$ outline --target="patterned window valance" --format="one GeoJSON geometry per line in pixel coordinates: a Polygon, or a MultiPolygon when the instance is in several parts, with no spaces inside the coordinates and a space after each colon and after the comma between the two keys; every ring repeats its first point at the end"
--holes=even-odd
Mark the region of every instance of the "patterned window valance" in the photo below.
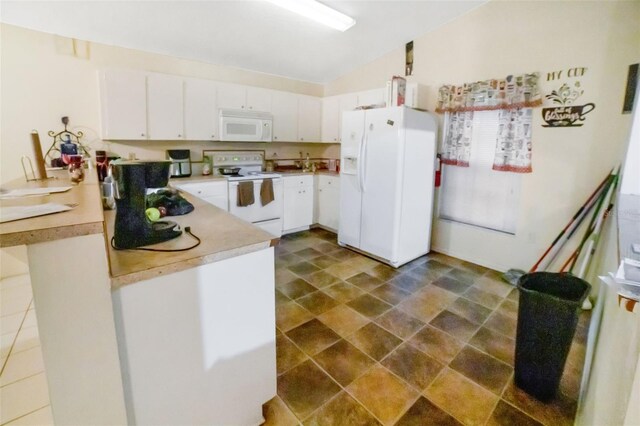
{"type": "Polygon", "coordinates": [[[542,106],[542,100],[538,85],[539,73],[534,73],[515,76],[510,75],[503,80],[494,79],[465,84],[461,86],[445,85],[439,89],[436,112],[442,113],[447,112],[459,112],[525,108],[542,106]]]}

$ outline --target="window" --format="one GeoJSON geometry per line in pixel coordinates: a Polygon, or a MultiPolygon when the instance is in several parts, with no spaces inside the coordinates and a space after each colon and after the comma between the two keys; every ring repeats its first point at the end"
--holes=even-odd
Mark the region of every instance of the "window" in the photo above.
{"type": "Polygon", "coordinates": [[[496,136],[498,132],[498,111],[481,111],[474,113],[469,167],[443,166],[443,179],[439,199],[439,218],[481,227],[511,234],[516,234],[522,174],[492,170],[496,146],[496,136]]]}

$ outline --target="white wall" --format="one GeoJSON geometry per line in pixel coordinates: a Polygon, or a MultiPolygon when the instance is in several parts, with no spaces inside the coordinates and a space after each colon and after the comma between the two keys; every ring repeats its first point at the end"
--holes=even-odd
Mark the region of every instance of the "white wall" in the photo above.
{"type": "Polygon", "coordinates": [[[177,142],[156,142],[102,143],[99,137],[100,113],[98,70],[105,68],[123,68],[156,72],[244,84],[317,96],[322,96],[322,85],[249,71],[94,43],[89,43],[89,59],[84,59],[70,55],[71,40],[56,36],[0,23],[0,80],[1,88],[0,135],[0,183],[23,176],[19,157],[26,155],[33,157],[30,135],[32,129],[38,130],[45,151],[51,143],[51,138],[46,135],[49,130],[62,130],[61,117],[69,115],[72,129],[83,131],[91,149],[105,149],[126,156],[131,152],[142,158],[164,158],[167,147],[194,149],[194,160],[199,160],[203,149],[265,149],[269,158],[274,151],[279,157],[296,158],[299,151],[309,152],[312,157],[339,156],[339,148],[334,145],[312,144],[237,144],[177,142]]]}
{"type": "MultiPolygon", "coordinates": [[[[576,67],[588,67],[581,81],[585,92],[580,101],[596,103],[596,109],[589,115],[583,127],[559,129],[543,128],[540,109],[535,110],[533,137],[533,174],[524,175],[517,235],[511,236],[469,226],[438,220],[434,228],[433,249],[480,264],[502,270],[513,268],[529,269],[579,207],[612,167],[620,162],[628,135],[630,116],[621,114],[628,65],[640,61],[640,2],[603,1],[583,2],[492,1],[459,18],[414,40],[414,75],[407,80],[427,85],[428,89],[428,108],[434,110],[438,86],[446,83],[456,84],[526,72],[539,71],[544,77],[549,72],[576,67]]],[[[325,86],[325,95],[382,87],[391,75],[404,75],[404,46],[379,59],[325,86]]],[[[544,94],[562,84],[543,80],[541,84],[544,94]]]]}

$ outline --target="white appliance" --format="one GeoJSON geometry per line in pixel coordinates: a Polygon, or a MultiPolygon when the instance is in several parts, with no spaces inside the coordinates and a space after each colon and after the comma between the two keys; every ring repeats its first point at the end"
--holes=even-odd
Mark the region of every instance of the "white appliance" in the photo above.
{"type": "Polygon", "coordinates": [[[431,114],[403,106],[396,107],[344,112],[342,122],[340,217],[338,239],[339,244],[365,253],[395,267],[399,266],[429,252],[430,248],[434,190],[437,122],[431,114]]]}
{"type": "Polygon", "coordinates": [[[238,173],[227,175],[229,200],[229,212],[235,216],[253,224],[278,237],[282,236],[283,190],[283,182],[280,174],[261,172],[264,159],[264,151],[205,151],[205,155],[211,156],[214,174],[221,175],[221,169],[228,168],[239,168],[238,173]],[[253,180],[254,188],[254,203],[248,206],[238,206],[238,185],[240,181],[253,180]],[[261,185],[265,179],[271,179],[273,184],[274,200],[263,206],[260,196],[261,185]]]}
{"type": "Polygon", "coordinates": [[[267,112],[225,109],[220,109],[220,123],[221,141],[256,142],[272,142],[273,115],[267,112]]]}

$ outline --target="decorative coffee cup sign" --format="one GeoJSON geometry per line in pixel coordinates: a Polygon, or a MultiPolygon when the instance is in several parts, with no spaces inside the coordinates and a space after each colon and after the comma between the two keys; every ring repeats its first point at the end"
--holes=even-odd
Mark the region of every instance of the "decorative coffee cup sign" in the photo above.
{"type": "MultiPolygon", "coordinates": [[[[595,103],[587,103],[580,105],[575,105],[584,93],[579,80],[564,83],[557,89],[552,90],[545,98],[551,101],[554,106],[550,107],[542,108],[542,116],[545,123],[542,127],[581,127],[584,123],[587,114],[595,109],[595,103]]],[[[572,68],[567,71],[567,77],[572,78],[582,76],[586,72],[586,68],[572,68]]],[[[564,71],[558,71],[547,74],[547,81],[560,79],[564,71]]]]}

